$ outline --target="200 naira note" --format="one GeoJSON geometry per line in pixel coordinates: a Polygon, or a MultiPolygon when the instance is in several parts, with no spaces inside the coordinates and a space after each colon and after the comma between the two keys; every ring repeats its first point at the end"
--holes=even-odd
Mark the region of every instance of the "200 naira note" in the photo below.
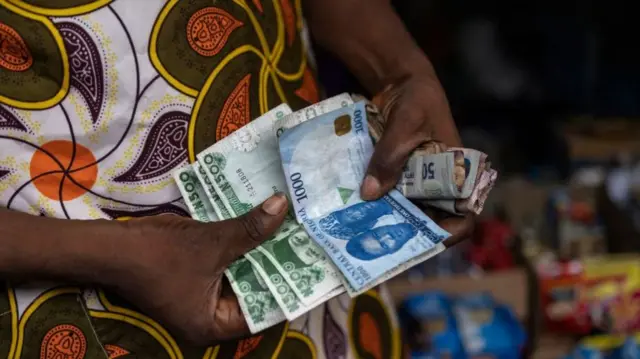
{"type": "MultiPolygon", "coordinates": [[[[245,126],[207,149],[197,156],[198,160],[206,169],[206,174],[232,217],[241,215],[260,204],[276,192],[286,192],[286,184],[280,162],[276,135],[273,127],[277,120],[282,118],[290,111],[287,105],[281,105],[245,126]]],[[[321,250],[309,238],[306,252],[297,250],[292,235],[296,233],[295,238],[308,237],[298,224],[293,223],[296,230],[291,229],[286,222],[273,237],[258,248],[274,265],[300,301],[306,307],[312,307],[320,300],[331,294],[339,295],[341,285],[340,274],[321,250]],[[306,255],[313,251],[319,254],[314,257],[299,257],[302,253],[306,255]],[[290,246],[288,251],[280,250],[290,246]]],[[[280,304],[284,303],[285,298],[279,298],[280,304]]],[[[287,315],[294,316],[297,312],[291,312],[287,315]]],[[[263,267],[263,274],[267,270],[263,267]]]]}
{"type": "MultiPolygon", "coordinates": [[[[285,316],[266,284],[259,275],[245,258],[241,258],[230,266],[225,272],[237,297],[245,318],[252,333],[256,333],[283,321],[285,316]]],[[[196,170],[191,166],[186,166],[174,172],[174,177],[193,219],[203,222],[213,222],[219,220],[214,212],[211,204],[205,193],[205,189],[196,175],[196,170]]]]}
{"type": "Polygon", "coordinates": [[[303,224],[307,231],[324,250],[343,274],[350,294],[355,294],[378,283],[382,278],[387,279],[435,255],[444,249],[442,241],[450,235],[396,190],[375,201],[364,201],[360,198],[359,189],[373,151],[373,144],[369,135],[364,102],[358,103],[315,118],[283,132],[279,142],[281,158],[285,176],[298,221],[303,224]]]}

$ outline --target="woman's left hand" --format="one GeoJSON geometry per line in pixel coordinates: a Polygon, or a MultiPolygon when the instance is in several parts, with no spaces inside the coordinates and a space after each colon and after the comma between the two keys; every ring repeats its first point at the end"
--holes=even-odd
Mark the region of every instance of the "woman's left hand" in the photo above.
{"type": "MultiPolygon", "coordinates": [[[[430,76],[412,75],[388,86],[380,93],[375,95],[372,102],[379,108],[386,120],[383,134],[376,146],[361,191],[363,199],[370,200],[377,199],[392,189],[398,181],[410,154],[419,146],[429,140],[439,141],[450,147],[460,147],[462,144],[450,110],[446,96],[439,82],[430,76]]],[[[474,219],[471,214],[464,217],[446,216],[436,210],[427,212],[441,227],[453,235],[444,244],[451,246],[470,236],[473,229],[474,219]]]]}

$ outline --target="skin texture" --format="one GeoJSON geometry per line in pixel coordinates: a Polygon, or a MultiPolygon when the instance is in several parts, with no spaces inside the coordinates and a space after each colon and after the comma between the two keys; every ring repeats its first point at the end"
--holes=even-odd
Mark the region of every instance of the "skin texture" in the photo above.
{"type": "MultiPolygon", "coordinates": [[[[375,149],[362,189],[364,199],[377,199],[392,188],[400,177],[403,167],[412,151],[421,144],[430,140],[440,141],[448,146],[462,146],[461,140],[453,119],[446,96],[428,59],[415,43],[390,4],[390,0],[308,0],[303,2],[313,38],[321,46],[332,52],[347,65],[369,93],[375,94],[372,100],[385,116],[385,130],[375,149]]],[[[424,209],[446,230],[453,235],[444,243],[450,247],[469,237],[473,229],[474,218],[471,214],[466,217],[448,217],[440,212],[424,209]]]]}
{"type": "MultiPolygon", "coordinates": [[[[261,207],[240,218],[214,223],[202,223],[169,215],[124,222],[59,220],[31,216],[0,208],[0,276],[6,279],[52,279],[100,285],[113,289],[174,332],[195,344],[206,345],[248,334],[248,330],[237,301],[223,275],[224,269],[233,261],[268,238],[282,223],[286,210],[286,200],[281,196],[274,196],[261,207]]],[[[370,93],[377,94],[374,101],[388,115],[385,131],[375,151],[363,189],[366,199],[378,198],[391,188],[399,177],[402,166],[413,149],[424,141],[435,139],[451,146],[461,145],[445,95],[427,58],[415,44],[387,0],[304,0],[304,6],[315,41],[338,56],[360,80],[370,93]]],[[[472,218],[443,218],[441,213],[429,212],[431,216],[453,235],[446,243],[451,245],[465,238],[471,229],[472,218]]]]}
{"type": "MultiPolygon", "coordinates": [[[[417,76],[413,77],[409,76],[396,84],[392,84],[373,98],[373,102],[380,108],[387,121],[382,137],[377,144],[368,169],[368,174],[363,184],[362,192],[365,199],[376,199],[394,187],[401,175],[403,167],[413,150],[420,145],[430,140],[437,140],[451,147],[462,147],[461,141],[449,108],[444,91],[430,80],[417,76]]],[[[443,212],[425,207],[417,203],[427,214],[452,235],[445,243],[448,248],[469,237],[473,229],[474,217],[471,213],[465,217],[449,216],[443,212]]]]}
{"type": "Polygon", "coordinates": [[[224,269],[235,260],[270,237],[282,223],[287,212],[287,199],[281,194],[272,197],[248,214],[236,219],[213,223],[203,223],[172,215],[157,216],[125,222],[109,221],[84,221],[48,219],[0,209],[0,276],[10,279],[26,279],[41,278],[99,284],[117,292],[164,325],[174,333],[195,344],[210,345],[222,340],[240,337],[249,332],[237,300],[224,276],[224,269]],[[38,233],[50,233],[43,237],[38,233]]]}

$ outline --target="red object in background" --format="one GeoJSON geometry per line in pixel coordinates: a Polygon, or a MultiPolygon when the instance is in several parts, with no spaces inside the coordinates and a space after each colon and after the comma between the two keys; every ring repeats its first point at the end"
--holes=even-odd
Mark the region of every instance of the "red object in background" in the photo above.
{"type": "Polygon", "coordinates": [[[567,262],[555,262],[537,270],[540,280],[540,285],[541,305],[546,324],[546,328],[552,331],[577,334],[588,334],[592,329],[592,325],[588,305],[581,300],[580,293],[583,277],[583,266],[577,261],[569,261],[567,262]]]}
{"type": "Polygon", "coordinates": [[[577,222],[581,222],[585,224],[594,224],[596,217],[594,209],[589,203],[581,202],[575,202],[570,205],[569,211],[568,209],[569,218],[573,221],[577,222]]]}
{"type": "Polygon", "coordinates": [[[487,271],[495,271],[507,269],[514,267],[514,259],[510,247],[514,237],[514,233],[510,226],[504,221],[497,218],[477,222],[473,238],[471,242],[470,250],[469,254],[471,262],[487,271]]]}

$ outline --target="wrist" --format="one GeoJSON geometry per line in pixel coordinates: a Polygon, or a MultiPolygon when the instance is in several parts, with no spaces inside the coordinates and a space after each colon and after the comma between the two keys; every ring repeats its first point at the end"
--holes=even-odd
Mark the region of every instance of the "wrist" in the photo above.
{"type": "Polygon", "coordinates": [[[429,84],[434,88],[441,88],[440,83],[434,68],[426,55],[417,47],[408,49],[398,50],[398,56],[383,67],[381,66],[381,73],[377,81],[377,89],[376,94],[390,86],[399,84],[411,78],[419,78],[424,84],[429,84]]]}
{"type": "Polygon", "coordinates": [[[82,283],[110,284],[123,270],[124,259],[121,253],[127,253],[126,243],[130,238],[129,231],[123,222],[100,220],[65,220],[37,217],[10,211],[0,210],[0,216],[5,224],[0,230],[0,275],[6,278],[61,280],[82,283]]]}
{"type": "Polygon", "coordinates": [[[437,82],[437,77],[431,62],[409,33],[389,2],[385,0],[329,0],[325,1],[305,1],[305,8],[308,23],[314,39],[318,44],[338,56],[371,95],[382,91],[386,86],[396,83],[409,76],[417,75],[427,77],[437,82]],[[355,20],[353,14],[358,14],[355,20]]]}
{"type": "Polygon", "coordinates": [[[65,238],[59,237],[57,241],[51,243],[51,247],[60,248],[54,252],[56,258],[51,261],[51,266],[47,270],[64,280],[77,281],[81,283],[87,283],[105,285],[111,285],[118,282],[126,274],[132,252],[131,247],[136,241],[133,232],[125,222],[102,220],[90,220],[86,221],[73,221],[69,236],[65,238]]]}

